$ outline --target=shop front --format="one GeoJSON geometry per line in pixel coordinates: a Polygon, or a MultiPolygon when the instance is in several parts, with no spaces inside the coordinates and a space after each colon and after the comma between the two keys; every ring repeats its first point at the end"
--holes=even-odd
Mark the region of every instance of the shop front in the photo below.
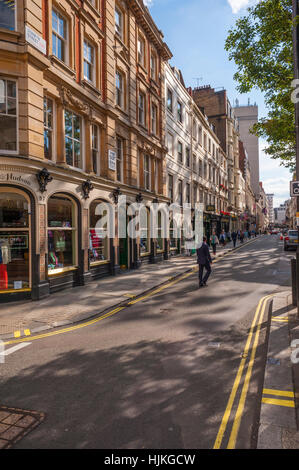
{"type": "Polygon", "coordinates": [[[13,298],[17,299],[30,298],[32,287],[32,267],[33,263],[32,254],[32,248],[31,227],[34,222],[33,217],[31,200],[28,192],[22,191],[17,188],[10,187],[0,187],[0,290],[1,300],[8,300],[13,296],[10,294],[18,294],[13,298]]]}

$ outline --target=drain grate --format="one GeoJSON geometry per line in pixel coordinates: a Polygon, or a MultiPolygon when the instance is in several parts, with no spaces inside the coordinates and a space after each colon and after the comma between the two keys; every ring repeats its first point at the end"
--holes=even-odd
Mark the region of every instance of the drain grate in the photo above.
{"type": "Polygon", "coordinates": [[[4,406],[0,406],[0,449],[6,449],[11,447],[18,441],[31,431],[43,421],[46,416],[42,413],[33,411],[29,411],[15,408],[11,408],[4,406]]]}

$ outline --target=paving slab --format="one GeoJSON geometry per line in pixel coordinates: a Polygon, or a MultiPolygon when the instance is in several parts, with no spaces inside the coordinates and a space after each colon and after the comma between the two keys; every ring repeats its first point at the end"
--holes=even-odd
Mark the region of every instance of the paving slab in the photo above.
{"type": "Polygon", "coordinates": [[[296,391],[293,376],[293,365],[291,359],[292,349],[291,351],[290,325],[294,326],[294,309],[291,303],[291,291],[287,290],[274,295],[267,357],[264,381],[263,394],[263,400],[268,400],[268,404],[262,401],[261,407],[257,449],[285,449],[296,443],[297,429],[296,403],[295,398],[296,391]]]}

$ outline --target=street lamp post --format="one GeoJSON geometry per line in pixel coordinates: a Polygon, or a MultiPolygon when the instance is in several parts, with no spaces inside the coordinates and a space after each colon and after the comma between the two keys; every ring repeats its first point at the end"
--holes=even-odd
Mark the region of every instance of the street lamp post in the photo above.
{"type": "MultiPolygon", "coordinates": [[[[298,65],[299,67],[298,54],[299,49],[298,46],[299,32],[297,23],[296,18],[298,16],[299,10],[298,0],[292,0],[293,12],[292,10],[293,22],[293,46],[294,68],[294,79],[299,79],[299,74],[298,65]]],[[[295,121],[296,143],[296,180],[298,180],[299,174],[299,104],[298,100],[295,104],[295,121]]],[[[299,260],[299,242],[298,244],[296,254],[296,273],[297,295],[297,316],[299,317],[299,260]]],[[[299,212],[299,196],[296,197],[297,202],[296,206],[297,208],[297,212],[299,212]]],[[[298,241],[299,239],[299,224],[298,226],[298,241]]]]}

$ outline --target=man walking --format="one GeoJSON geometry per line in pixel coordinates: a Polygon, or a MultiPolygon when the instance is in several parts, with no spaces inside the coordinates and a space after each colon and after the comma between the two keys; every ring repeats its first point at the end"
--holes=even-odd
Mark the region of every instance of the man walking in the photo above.
{"type": "Polygon", "coordinates": [[[199,265],[199,287],[202,287],[207,286],[207,281],[211,273],[211,269],[210,265],[212,262],[211,256],[210,255],[209,248],[206,242],[207,241],[206,237],[203,237],[203,242],[201,247],[197,249],[197,262],[199,265]],[[204,267],[206,269],[206,273],[204,277],[203,276],[204,267]]]}
{"type": "Polygon", "coordinates": [[[210,243],[212,247],[213,250],[213,254],[216,255],[216,247],[218,243],[219,245],[219,240],[217,236],[215,231],[213,231],[213,233],[211,237],[210,238],[210,243]]]}
{"type": "Polygon", "coordinates": [[[232,238],[234,249],[236,246],[236,244],[238,235],[236,231],[234,230],[232,233],[232,238]]]}

